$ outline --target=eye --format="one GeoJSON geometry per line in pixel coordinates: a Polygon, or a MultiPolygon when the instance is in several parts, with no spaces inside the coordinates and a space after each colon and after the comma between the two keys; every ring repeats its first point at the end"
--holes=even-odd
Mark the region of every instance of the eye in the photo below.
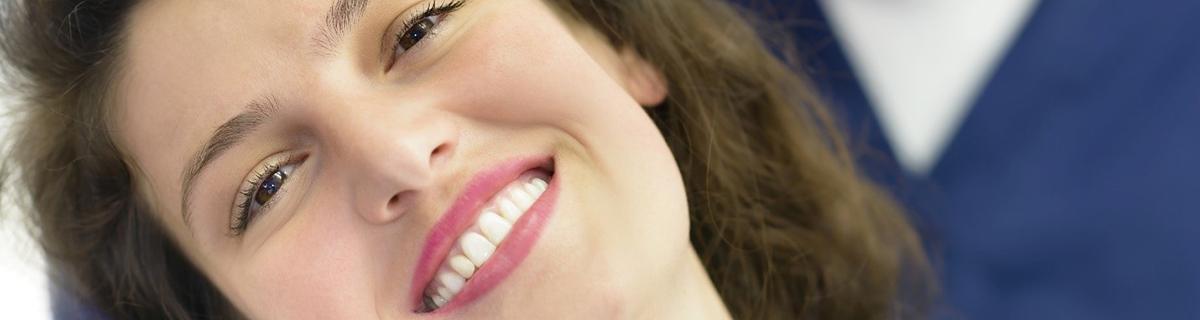
{"type": "Polygon", "coordinates": [[[270,207],[284,185],[289,179],[299,164],[298,160],[289,160],[268,165],[256,173],[253,178],[248,180],[244,185],[248,187],[239,191],[237,203],[230,225],[231,234],[235,236],[243,234],[253,220],[270,207]]]}
{"type": "Polygon", "coordinates": [[[252,202],[251,205],[255,207],[260,207],[268,202],[278,191],[284,181],[288,176],[288,174],[281,170],[275,170],[272,174],[265,179],[259,186],[252,202]]]}
{"type": "Polygon", "coordinates": [[[409,50],[422,40],[427,37],[438,24],[442,20],[442,16],[428,16],[430,17],[425,17],[397,35],[396,46],[396,51],[399,53],[409,50]]]}
{"type": "Polygon", "coordinates": [[[457,10],[463,6],[465,0],[459,0],[443,4],[437,2],[433,2],[425,9],[420,13],[406,20],[403,26],[395,36],[393,51],[393,63],[401,55],[417,46],[420,42],[434,34],[437,28],[449,14],[457,10]]]}

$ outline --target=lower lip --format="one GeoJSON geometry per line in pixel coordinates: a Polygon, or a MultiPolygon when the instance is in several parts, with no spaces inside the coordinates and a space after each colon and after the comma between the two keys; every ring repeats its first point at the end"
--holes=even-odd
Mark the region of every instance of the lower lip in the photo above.
{"type": "MultiPolygon", "coordinates": [[[[512,273],[530,253],[538,240],[548,221],[553,214],[560,183],[557,174],[552,174],[547,189],[531,206],[513,226],[512,230],[497,248],[493,254],[474,274],[466,283],[462,290],[444,306],[428,313],[432,315],[442,315],[454,312],[473,302],[492,290],[512,273]]],[[[423,295],[416,298],[422,299],[423,295]]]]}

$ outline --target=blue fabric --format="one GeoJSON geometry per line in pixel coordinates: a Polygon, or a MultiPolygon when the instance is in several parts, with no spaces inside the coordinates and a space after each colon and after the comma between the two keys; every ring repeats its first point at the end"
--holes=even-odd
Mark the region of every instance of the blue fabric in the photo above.
{"type": "Polygon", "coordinates": [[[794,28],[802,48],[813,54],[807,66],[823,94],[845,118],[848,131],[860,141],[861,161],[870,175],[895,191],[917,219],[941,273],[950,318],[987,319],[1200,319],[1200,203],[1200,51],[1200,1],[1178,0],[1119,1],[1115,0],[1043,0],[973,106],[961,128],[928,178],[905,176],[890,156],[891,152],[861,88],[817,5],[806,2],[786,5],[804,19],[794,28]]]}
{"type": "Polygon", "coordinates": [[[66,320],[70,319],[77,320],[106,320],[107,318],[95,307],[86,303],[81,300],[71,292],[52,283],[50,287],[52,301],[51,307],[54,320],[66,320]]]}

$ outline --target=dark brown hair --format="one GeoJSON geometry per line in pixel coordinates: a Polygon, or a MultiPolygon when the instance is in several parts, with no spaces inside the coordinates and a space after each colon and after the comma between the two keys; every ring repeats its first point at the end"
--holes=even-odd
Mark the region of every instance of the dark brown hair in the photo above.
{"type": "Polygon", "coordinates": [[[56,284],[83,298],[109,315],[119,319],[186,318],[190,315],[211,315],[227,310],[228,306],[205,279],[184,258],[152,216],[144,210],[136,196],[129,169],[112,140],[106,121],[120,63],[124,20],[134,6],[134,1],[114,0],[37,1],[9,1],[0,11],[4,14],[3,52],[16,103],[9,168],[27,201],[26,209],[35,228],[32,232],[44,250],[56,284]]]}
{"type": "MultiPolygon", "coordinates": [[[[811,87],[763,43],[761,32],[730,4],[719,0],[547,0],[567,18],[587,23],[604,33],[616,47],[631,47],[661,70],[669,83],[670,94],[664,105],[648,111],[669,143],[683,173],[691,212],[691,240],[733,316],[746,319],[873,319],[921,316],[933,295],[932,279],[917,237],[896,205],[878,188],[860,176],[828,110],[822,106],[811,87]]],[[[4,10],[4,52],[16,83],[18,115],[8,168],[28,202],[35,234],[66,285],[115,318],[220,318],[239,317],[226,300],[181,255],[152,216],[139,205],[128,165],[111,139],[106,115],[121,64],[122,35],[133,1],[75,0],[27,0],[11,2],[4,10]]],[[[786,46],[775,46],[776,51],[787,53],[786,46]]]]}

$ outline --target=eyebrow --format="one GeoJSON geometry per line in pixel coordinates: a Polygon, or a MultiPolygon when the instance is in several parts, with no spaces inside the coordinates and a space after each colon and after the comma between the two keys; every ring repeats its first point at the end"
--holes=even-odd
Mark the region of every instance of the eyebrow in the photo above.
{"type": "Polygon", "coordinates": [[[245,105],[242,112],[227,121],[217,128],[208,140],[193,156],[191,160],[182,173],[182,199],[181,210],[184,223],[190,228],[190,196],[195,183],[195,178],[206,168],[226,151],[242,142],[246,137],[271,119],[278,109],[278,102],[272,97],[268,96],[245,105]]]}
{"type": "Polygon", "coordinates": [[[329,56],[333,54],[341,41],[345,34],[362,15],[370,0],[337,0],[330,8],[325,16],[323,24],[317,34],[315,40],[318,55],[323,56],[329,56]]]}

